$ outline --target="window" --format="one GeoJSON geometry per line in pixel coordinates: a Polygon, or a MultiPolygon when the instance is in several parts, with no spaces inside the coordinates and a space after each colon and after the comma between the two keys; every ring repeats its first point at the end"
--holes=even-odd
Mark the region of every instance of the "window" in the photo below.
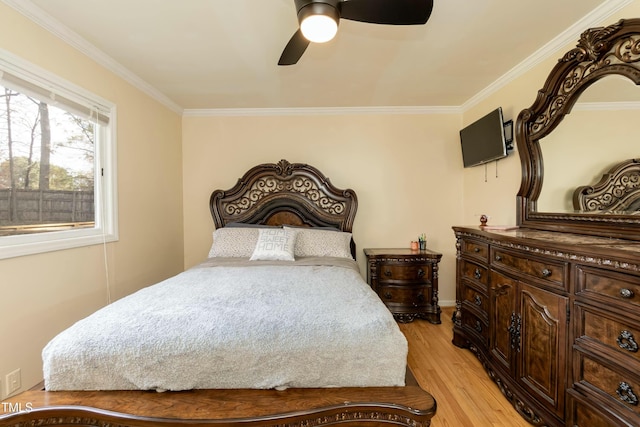
{"type": "Polygon", "coordinates": [[[113,241],[117,239],[116,181],[115,176],[115,107],[110,103],[88,92],[6,52],[0,50],[0,258],[4,258],[113,241]]]}

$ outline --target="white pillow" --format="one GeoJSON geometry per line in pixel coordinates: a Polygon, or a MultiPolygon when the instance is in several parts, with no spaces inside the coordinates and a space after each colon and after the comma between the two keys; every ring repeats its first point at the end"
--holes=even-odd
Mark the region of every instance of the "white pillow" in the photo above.
{"type": "MultiPolygon", "coordinates": [[[[353,259],[351,252],[352,233],[324,229],[302,228],[296,228],[297,233],[294,250],[294,257],[312,257],[310,256],[320,257],[324,256],[329,257],[336,257],[353,259]]],[[[284,229],[294,230],[285,226],[284,229]]]]}
{"type": "Polygon", "coordinates": [[[251,256],[250,260],[270,260],[295,261],[294,252],[294,248],[296,237],[296,230],[292,229],[285,229],[279,228],[277,229],[259,229],[259,235],[257,243],[251,256]]]}
{"type": "Polygon", "coordinates": [[[215,230],[213,233],[213,243],[209,253],[209,257],[241,257],[248,258],[252,255],[259,237],[259,228],[228,228],[224,227],[215,230]]]}

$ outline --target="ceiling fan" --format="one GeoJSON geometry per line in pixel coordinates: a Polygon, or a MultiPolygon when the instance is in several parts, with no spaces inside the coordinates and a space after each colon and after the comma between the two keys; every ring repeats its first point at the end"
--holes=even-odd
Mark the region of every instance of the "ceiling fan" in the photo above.
{"type": "Polygon", "coordinates": [[[420,25],[426,23],[431,14],[433,6],[433,0],[294,0],[300,25],[286,46],[277,65],[292,65],[297,63],[311,42],[321,43],[331,40],[337,31],[339,19],[345,19],[377,24],[404,25],[420,25]]]}

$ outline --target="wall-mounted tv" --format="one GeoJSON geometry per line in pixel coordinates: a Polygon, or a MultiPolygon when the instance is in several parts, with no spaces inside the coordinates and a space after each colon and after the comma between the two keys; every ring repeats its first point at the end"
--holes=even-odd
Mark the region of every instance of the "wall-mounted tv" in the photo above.
{"type": "Polygon", "coordinates": [[[463,162],[465,168],[487,163],[507,156],[508,145],[505,136],[505,124],[503,118],[502,107],[498,108],[461,130],[460,134],[463,162]]]}

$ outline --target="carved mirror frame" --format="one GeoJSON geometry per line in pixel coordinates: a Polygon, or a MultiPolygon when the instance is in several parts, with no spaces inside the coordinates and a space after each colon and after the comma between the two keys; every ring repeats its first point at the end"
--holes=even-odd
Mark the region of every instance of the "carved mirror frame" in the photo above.
{"type": "MultiPolygon", "coordinates": [[[[542,188],[544,169],[540,140],[551,133],[571,110],[581,94],[595,82],[606,76],[617,75],[626,77],[636,84],[640,85],[640,18],[619,21],[611,26],[592,28],[583,32],[576,47],[565,54],[551,72],[532,106],[521,111],[516,122],[517,145],[522,167],[522,181],[517,197],[517,215],[518,225],[529,228],[625,238],[640,241],[640,215],[623,215],[600,213],[553,213],[537,211],[537,201],[542,188]]],[[[575,157],[567,160],[568,164],[580,160],[580,153],[576,153],[575,157]]],[[[629,123],[630,131],[633,135],[635,123],[629,123]]]]}

